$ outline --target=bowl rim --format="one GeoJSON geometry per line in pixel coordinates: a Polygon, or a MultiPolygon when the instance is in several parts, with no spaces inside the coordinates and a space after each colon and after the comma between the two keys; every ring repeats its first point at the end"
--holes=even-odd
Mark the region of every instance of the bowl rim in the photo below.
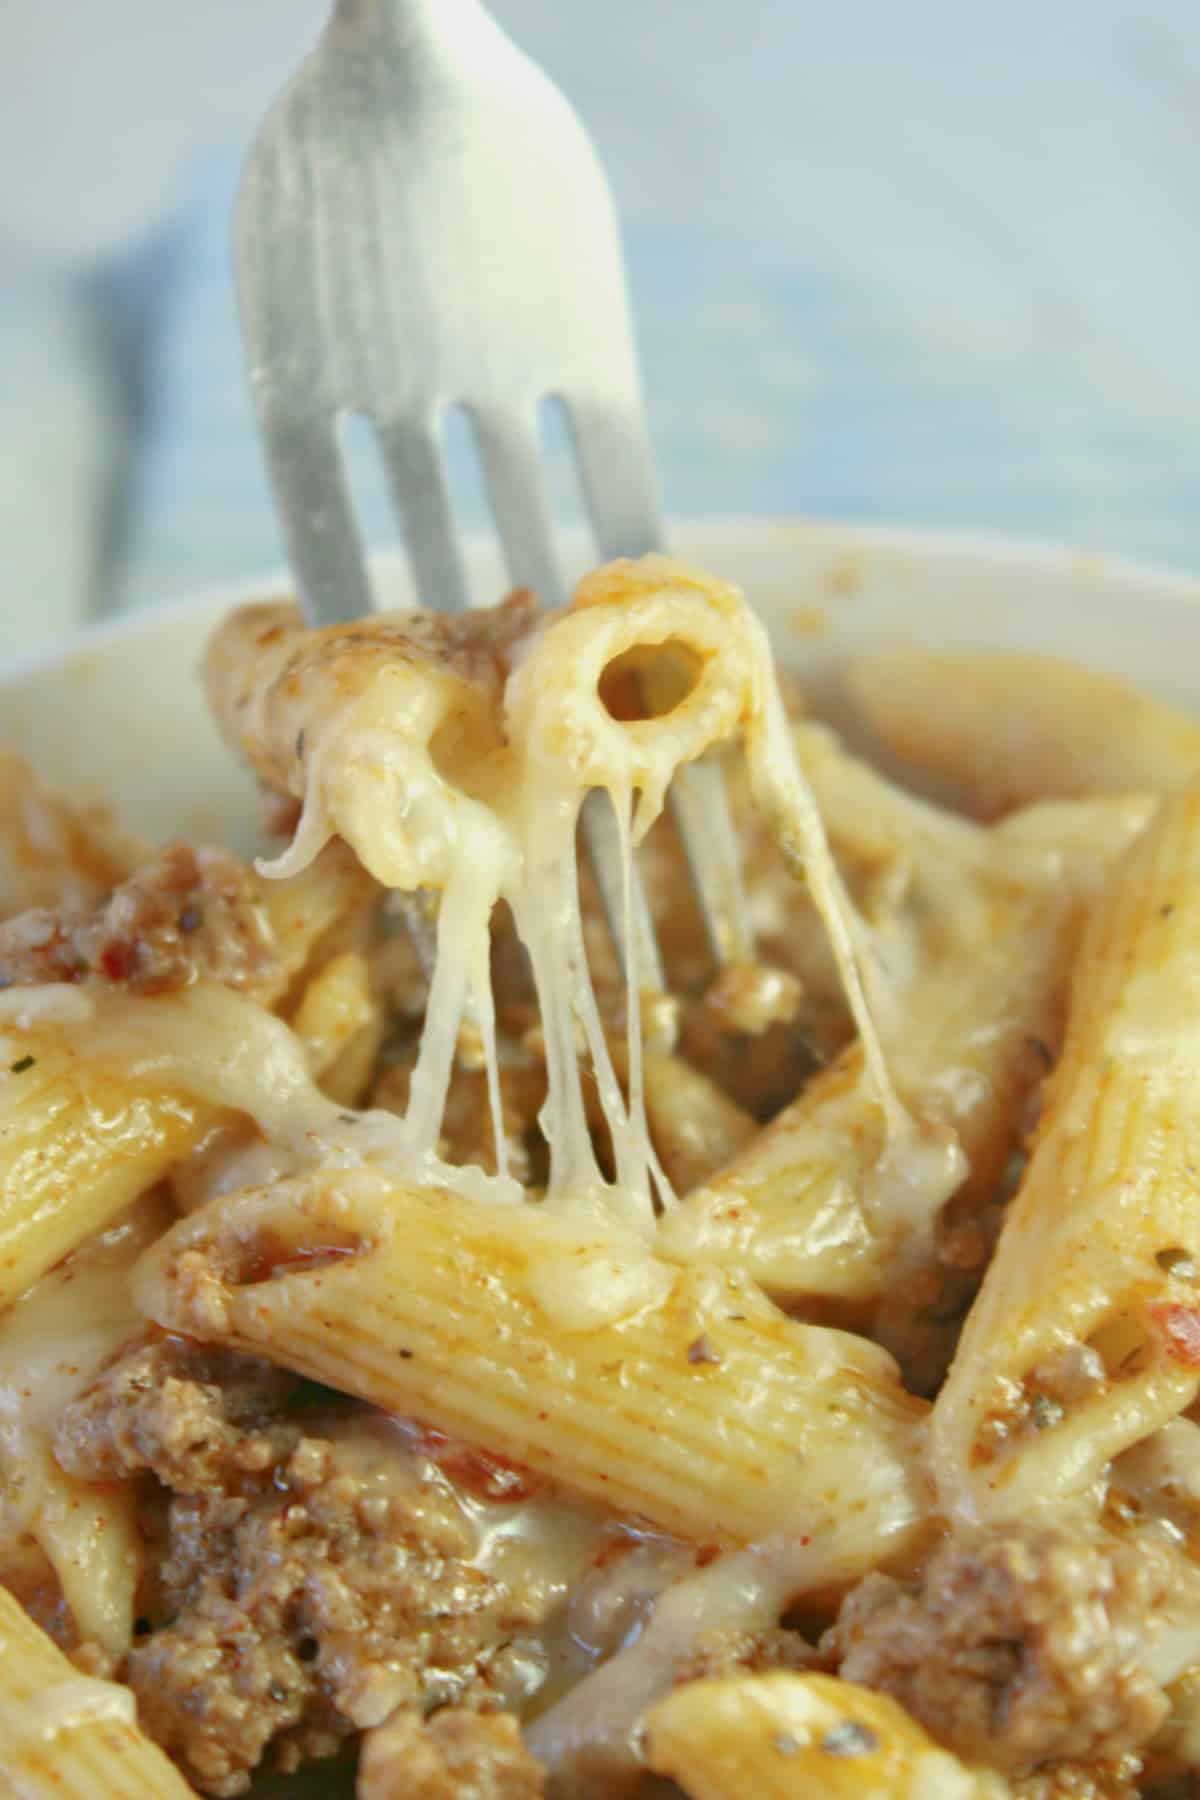
{"type": "MultiPolygon", "coordinates": [[[[763,540],[825,542],[832,553],[868,552],[907,556],[932,562],[957,561],[1000,569],[1037,569],[1079,580],[1133,585],[1200,606],[1200,576],[1171,566],[1065,542],[994,532],[815,516],[767,514],[757,515],[700,515],[675,519],[669,524],[665,551],[687,560],[689,541],[701,536],[711,543],[728,543],[732,550],[752,539],[762,548],[763,540]]],[[[171,621],[291,591],[294,583],[286,567],[278,564],[259,573],[222,581],[172,599],[80,624],[66,635],[0,661],[0,688],[50,670],[58,663],[81,652],[103,649],[143,630],[169,628],[171,621]]],[[[477,531],[464,536],[464,556],[480,555],[494,540],[477,531]]],[[[371,561],[384,566],[404,561],[403,551],[388,548],[370,552],[371,561]]],[[[581,526],[564,532],[564,543],[579,545],[589,536],[581,526]]]]}

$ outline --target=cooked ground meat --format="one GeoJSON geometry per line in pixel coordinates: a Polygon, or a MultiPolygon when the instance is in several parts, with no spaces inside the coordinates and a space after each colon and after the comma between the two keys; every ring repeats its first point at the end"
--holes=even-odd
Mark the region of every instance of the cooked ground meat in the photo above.
{"type": "Polygon", "coordinates": [[[308,1758],[330,1754],[348,1734],[380,1725],[395,1709],[470,1699],[494,1704],[506,1694],[506,1645],[534,1622],[533,1608],[472,1565],[473,1536],[453,1499],[422,1464],[397,1462],[395,1479],[355,1457],[353,1439],[305,1434],[301,1419],[280,1417],[283,1378],[263,1365],[163,1338],[133,1347],[63,1414],[55,1454],[73,1472],[96,1480],[147,1472],[161,1484],[160,1507],[147,1510],[147,1528],[157,1540],[157,1579],[142,1600],[148,1623],[122,1671],[137,1697],[140,1720],[202,1791],[222,1797],[242,1793],[264,1755],[285,1772],[308,1758]]]}
{"type": "Polygon", "coordinates": [[[758,1673],[774,1669],[797,1669],[811,1666],[816,1658],[812,1647],[799,1632],[780,1626],[754,1632],[728,1629],[703,1632],[689,1655],[675,1673],[675,1685],[696,1680],[722,1677],[748,1671],[758,1673]]]}
{"type": "Polygon", "coordinates": [[[1143,1792],[1140,1780],[1142,1765],[1140,1757],[1119,1758],[1116,1762],[1085,1765],[1069,1763],[1056,1764],[1031,1776],[1016,1779],[1011,1785],[1013,1800],[1139,1800],[1143,1792]]]}
{"type": "Polygon", "coordinates": [[[846,1679],[891,1693],[942,1742],[962,1756],[1022,1776],[1056,1760],[1084,1764],[1118,1761],[1147,1741],[1167,1714],[1167,1700],[1138,1661],[1139,1634],[1177,1582],[1176,1560],[1158,1539],[1120,1540],[1046,1527],[995,1527],[950,1535],[932,1556],[918,1585],[873,1573],[852,1590],[822,1645],[846,1679]]]}
{"type": "Polygon", "coordinates": [[[257,991],[270,984],[276,971],[276,953],[252,871],[226,851],[171,844],[117,888],[93,916],[80,918],[47,909],[28,910],[0,924],[0,987],[87,981],[118,985],[138,994],[154,994],[181,988],[202,977],[240,990],[257,991]]]}
{"type": "Polygon", "coordinates": [[[515,1719],[509,1714],[487,1714],[447,1708],[423,1723],[414,1711],[402,1711],[365,1737],[358,1774],[357,1800],[540,1800],[545,1791],[543,1770],[526,1749],[515,1719]]]}
{"type": "Polygon", "coordinates": [[[86,1480],[115,1480],[150,1471],[175,1494],[197,1495],[228,1484],[239,1474],[254,1475],[288,1455],[300,1439],[300,1426],[277,1417],[300,1387],[298,1378],[257,1359],[163,1335],[132,1346],[62,1413],[55,1433],[55,1456],[66,1471],[86,1480]]]}
{"type": "Polygon", "coordinates": [[[871,1333],[895,1356],[901,1367],[904,1384],[910,1391],[930,1398],[937,1394],[954,1354],[962,1325],[985,1274],[1003,1226],[1011,1191],[1003,1182],[984,1200],[972,1184],[951,1198],[935,1222],[931,1257],[915,1267],[906,1279],[887,1288],[873,1319],[871,1333]]]}

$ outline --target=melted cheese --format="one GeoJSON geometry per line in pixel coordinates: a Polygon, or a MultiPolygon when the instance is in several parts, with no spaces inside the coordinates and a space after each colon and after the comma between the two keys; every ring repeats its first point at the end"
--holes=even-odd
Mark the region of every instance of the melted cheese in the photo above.
{"type": "Polygon", "coordinates": [[[633,1318],[650,1307],[660,1306],[670,1295],[676,1276],[671,1266],[647,1256],[642,1241],[631,1234],[627,1246],[621,1245],[616,1233],[602,1246],[588,1244],[544,1257],[530,1272],[528,1287],[544,1316],[564,1332],[588,1331],[633,1318]]]}
{"type": "MultiPolygon", "coordinates": [[[[863,1045],[869,1081],[885,1119],[893,1162],[919,1143],[892,1086],[872,1014],[884,983],[871,946],[834,869],[815,802],[796,762],[765,631],[737,590],[659,557],[610,565],[581,584],[569,609],[542,617],[498,608],[490,659],[487,615],[459,626],[420,615],[379,617],[344,631],[308,634],[281,608],[249,609],[223,628],[210,655],[210,685],[221,722],[265,778],[302,798],[303,812],[292,844],[264,872],[295,874],[339,833],[378,879],[395,888],[440,890],[437,955],[403,1132],[373,1146],[400,1160],[405,1177],[512,1199],[504,1165],[489,957],[491,913],[505,899],[530,959],[545,1037],[548,1090],[542,1121],[551,1156],[547,1207],[648,1240],[673,1195],[650,1142],[643,1103],[640,989],[632,921],[633,851],[663,808],[669,784],[680,766],[741,735],[756,799],[821,913],[863,1045]],[[623,1092],[609,1049],[586,958],[576,868],[576,835],[583,802],[599,790],[616,817],[625,921],[628,1038],[623,1092]],[[474,1025],[484,1046],[501,1174],[494,1179],[439,1164],[435,1154],[459,1032],[465,1020],[474,1025]],[[683,646],[697,674],[690,690],[663,715],[630,721],[616,719],[601,696],[602,677],[614,660],[670,644],[683,646]],[[580,1043],[590,1065],[612,1145],[616,1178],[608,1182],[597,1164],[581,1084],[580,1043]]],[[[264,1092],[261,1031],[234,1074],[205,1061],[225,1097],[244,1081],[263,1131],[350,1149],[278,1029],[269,1052],[276,1077],[264,1092]]],[[[594,1270],[575,1297],[599,1319],[636,1300],[622,1258],[594,1270]]]]}
{"type": "Polygon", "coordinates": [[[222,1191],[265,1170],[274,1180],[319,1165],[351,1169],[372,1165],[398,1178],[427,1185],[442,1186],[491,1202],[520,1200],[523,1192],[511,1178],[493,1178],[474,1166],[452,1167],[415,1139],[407,1122],[386,1111],[348,1112],[322,1092],[313,1079],[306,1046],[287,1024],[254,1003],[223,987],[205,984],[158,997],[132,996],[118,989],[90,993],[86,1052],[90,1060],[125,1074],[132,1082],[158,1083],[251,1117],[266,1143],[242,1148],[240,1160],[230,1146],[231,1175],[207,1191],[222,1191]]]}
{"type": "MultiPolygon", "coordinates": [[[[533,1723],[526,1733],[530,1748],[554,1776],[560,1773],[568,1781],[572,1763],[600,1755],[607,1771],[625,1767],[632,1776],[637,1761],[632,1739],[637,1721],[651,1701],[671,1687],[678,1669],[709,1631],[756,1632],[775,1626],[793,1595],[812,1585],[814,1559],[807,1540],[788,1539],[721,1556],[701,1571],[666,1588],[645,1627],[622,1648],[533,1723]]],[[[827,1560],[820,1573],[828,1574],[827,1560]]]]}

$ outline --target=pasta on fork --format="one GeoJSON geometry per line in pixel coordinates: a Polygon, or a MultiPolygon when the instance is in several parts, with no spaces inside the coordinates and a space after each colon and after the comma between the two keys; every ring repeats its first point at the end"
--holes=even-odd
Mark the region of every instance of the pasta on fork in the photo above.
{"type": "Polygon", "coordinates": [[[0,1785],[6,1792],[237,1796],[281,1773],[360,1800],[568,1800],[669,1791],[704,1800],[825,1794],[877,1800],[1167,1800],[1200,1776],[1200,1299],[1200,1240],[1191,1216],[1200,1138],[1192,1017],[1200,927],[1200,731],[1117,683],[1046,667],[1022,687],[1021,751],[1004,786],[1006,665],[988,665],[923,736],[920,659],[853,677],[872,726],[938,781],[973,733],[981,788],[960,813],[897,786],[781,693],[766,632],[736,588],[658,556],[597,570],[557,612],[523,592],[466,617],[396,612],[314,632],[287,601],[242,607],[213,636],[203,673],[217,726],[266,791],[274,852],[249,867],[221,849],[145,846],[41,790],[14,757],[0,830],[0,1785]],[[759,960],[713,969],[664,800],[679,768],[710,755],[728,760],[759,960]],[[608,922],[575,844],[582,807],[611,809],[624,916],[608,922]],[[639,961],[633,858],[638,857],[661,941],[665,990],[639,961]],[[1125,756],[1099,715],[1135,722],[1125,756]],[[1036,757],[1076,717],[1078,745],[1036,757]]]}

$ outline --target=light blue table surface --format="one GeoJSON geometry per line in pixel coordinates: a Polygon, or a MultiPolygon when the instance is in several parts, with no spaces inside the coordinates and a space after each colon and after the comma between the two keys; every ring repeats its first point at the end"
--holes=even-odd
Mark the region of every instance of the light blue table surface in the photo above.
{"type": "MultiPolygon", "coordinates": [[[[494,10],[581,107],[610,169],[623,215],[651,421],[671,514],[806,513],[1013,531],[1200,568],[1200,370],[1195,343],[1200,265],[1200,9],[1171,0],[1134,6],[1117,0],[1011,0],[1003,9],[943,0],[850,0],[837,10],[770,0],[497,0],[494,10]]],[[[275,563],[281,556],[243,389],[230,283],[227,224],[239,148],[232,144],[197,167],[185,207],[165,237],[117,258],[97,285],[112,330],[136,329],[150,306],[159,327],[132,529],[115,594],[120,606],[150,602],[275,563]]]]}

